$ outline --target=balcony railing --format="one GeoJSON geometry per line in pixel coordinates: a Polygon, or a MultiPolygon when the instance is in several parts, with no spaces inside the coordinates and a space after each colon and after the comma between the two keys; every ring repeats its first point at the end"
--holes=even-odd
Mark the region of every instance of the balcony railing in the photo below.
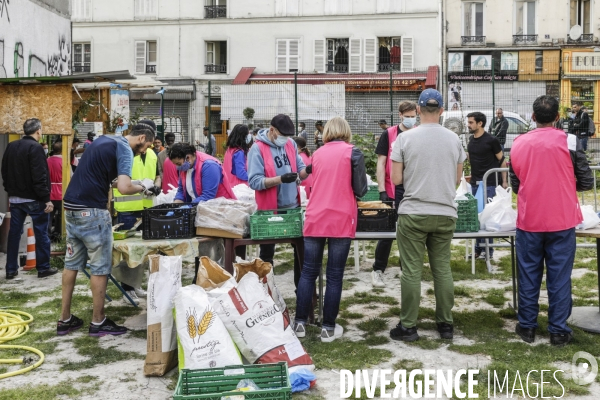
{"type": "Polygon", "coordinates": [[[594,41],[594,35],[592,34],[583,34],[578,38],[580,39],[575,40],[570,37],[570,35],[567,35],[567,43],[576,44],[584,44],[593,43],[594,41]]]}
{"type": "Polygon", "coordinates": [[[379,63],[378,67],[378,71],[380,72],[399,71],[401,67],[401,63],[379,63]]]}
{"type": "Polygon", "coordinates": [[[156,73],[156,65],[146,65],[146,73],[156,73]]]}
{"type": "Polygon", "coordinates": [[[227,10],[227,6],[225,5],[217,5],[215,6],[205,6],[205,18],[209,19],[210,17],[211,19],[218,18],[226,18],[227,10]]]}
{"type": "Polygon", "coordinates": [[[205,65],[205,73],[209,74],[216,73],[227,73],[227,65],[213,64],[209,64],[205,65]]]}
{"type": "Polygon", "coordinates": [[[485,46],[486,44],[486,36],[462,36],[461,38],[461,42],[463,46],[468,46],[472,45],[485,46]]]}
{"type": "Polygon", "coordinates": [[[536,45],[538,41],[538,35],[536,34],[534,35],[513,35],[513,44],[516,45],[536,45]]]}
{"type": "Polygon", "coordinates": [[[327,67],[327,72],[347,73],[348,71],[348,64],[328,64],[327,67]]]}
{"type": "Polygon", "coordinates": [[[72,68],[72,72],[75,73],[89,73],[90,71],[90,65],[73,65],[72,68]]]}

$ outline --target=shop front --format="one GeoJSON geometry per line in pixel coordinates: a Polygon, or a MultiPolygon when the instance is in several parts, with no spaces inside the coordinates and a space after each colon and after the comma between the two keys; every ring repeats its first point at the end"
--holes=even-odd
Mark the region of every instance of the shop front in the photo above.
{"type": "Polygon", "coordinates": [[[581,102],[587,109],[587,113],[597,126],[600,121],[599,113],[600,111],[600,103],[597,96],[600,92],[600,53],[594,51],[594,49],[579,49],[564,49],[562,56],[563,64],[563,72],[561,82],[561,111],[565,112],[575,102],[581,102]]]}

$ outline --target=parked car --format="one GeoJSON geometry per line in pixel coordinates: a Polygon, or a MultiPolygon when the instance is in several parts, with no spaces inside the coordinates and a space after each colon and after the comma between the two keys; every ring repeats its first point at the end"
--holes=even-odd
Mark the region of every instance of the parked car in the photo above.
{"type": "MultiPolygon", "coordinates": [[[[443,126],[459,135],[465,149],[472,135],[468,132],[467,116],[471,111],[443,111],[441,123],[443,126]]],[[[504,150],[509,152],[515,138],[519,135],[525,133],[534,128],[531,124],[524,120],[521,116],[514,112],[504,111],[504,116],[508,121],[509,125],[504,150]]],[[[490,132],[490,126],[495,115],[494,110],[479,110],[486,115],[487,120],[485,128],[486,132],[490,132]]]]}

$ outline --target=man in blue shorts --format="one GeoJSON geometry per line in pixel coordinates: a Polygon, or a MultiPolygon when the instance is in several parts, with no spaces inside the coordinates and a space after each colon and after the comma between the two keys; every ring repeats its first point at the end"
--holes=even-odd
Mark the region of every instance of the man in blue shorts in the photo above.
{"type": "Polygon", "coordinates": [[[128,329],[117,325],[104,315],[104,303],[107,284],[107,276],[112,270],[112,220],[107,208],[110,188],[115,186],[123,195],[132,195],[140,193],[148,194],[149,190],[138,181],[131,181],[131,175],[134,155],[143,154],[152,144],[156,133],[150,125],[140,123],[135,125],[128,136],[102,136],[93,142],[85,151],[64,197],[64,202],[67,238],[66,245],[65,267],[62,278],[62,313],[57,325],[57,335],[65,335],[82,327],[83,321],[71,313],[71,301],[78,271],[84,269],[88,260],[91,268],[91,287],[93,298],[93,314],[89,329],[89,336],[119,335],[125,333],[128,329]]]}

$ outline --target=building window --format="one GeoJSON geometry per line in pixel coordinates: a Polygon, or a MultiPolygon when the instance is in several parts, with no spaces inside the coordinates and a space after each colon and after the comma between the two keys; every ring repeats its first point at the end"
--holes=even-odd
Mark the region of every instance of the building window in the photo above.
{"type": "Polygon", "coordinates": [[[206,42],[206,54],[205,73],[210,74],[216,73],[223,74],[227,73],[227,41],[212,41],[210,42],[206,42]]]}
{"type": "Polygon", "coordinates": [[[91,21],[91,0],[73,0],[72,5],[72,19],[75,21],[91,21]]]}
{"type": "Polygon", "coordinates": [[[157,74],[157,68],[158,54],[157,41],[135,41],[135,74],[157,74]]]}
{"type": "Polygon", "coordinates": [[[535,72],[537,73],[541,73],[543,70],[543,51],[536,51],[535,54],[535,72]]]}
{"type": "Polygon", "coordinates": [[[391,70],[396,71],[400,71],[401,65],[401,61],[400,57],[401,53],[401,37],[378,37],[379,44],[378,51],[378,71],[382,72],[386,72],[391,70]]]}
{"type": "Polygon", "coordinates": [[[300,43],[299,39],[276,39],[276,72],[280,73],[299,72],[299,51],[300,43]]]}
{"type": "Polygon", "coordinates": [[[205,18],[227,18],[227,0],[205,0],[205,18]]]}
{"type": "Polygon", "coordinates": [[[536,1],[517,1],[516,4],[516,35],[536,35],[536,1]]]}
{"type": "Polygon", "coordinates": [[[591,0],[570,0],[570,26],[579,25],[583,28],[583,34],[592,34],[591,19],[591,0]]]}
{"type": "Polygon", "coordinates": [[[72,69],[73,73],[80,73],[91,72],[91,43],[73,43],[73,60],[72,69]]]}
{"type": "Polygon", "coordinates": [[[352,15],[352,1],[344,0],[325,0],[324,11],[324,15],[352,15]]]}
{"type": "Polygon", "coordinates": [[[349,60],[349,38],[338,38],[336,39],[326,39],[327,45],[327,72],[341,72],[345,73],[348,72],[349,60]]]}
{"type": "Polygon", "coordinates": [[[285,16],[299,16],[299,0],[275,0],[275,6],[276,16],[280,17],[285,16]]]}
{"type": "Polygon", "coordinates": [[[464,8],[463,19],[463,36],[484,36],[484,3],[480,2],[466,2],[462,4],[464,8]]]}
{"type": "Polygon", "coordinates": [[[158,19],[158,13],[157,0],[135,0],[134,7],[134,19],[142,20],[149,19],[158,19]]]}

